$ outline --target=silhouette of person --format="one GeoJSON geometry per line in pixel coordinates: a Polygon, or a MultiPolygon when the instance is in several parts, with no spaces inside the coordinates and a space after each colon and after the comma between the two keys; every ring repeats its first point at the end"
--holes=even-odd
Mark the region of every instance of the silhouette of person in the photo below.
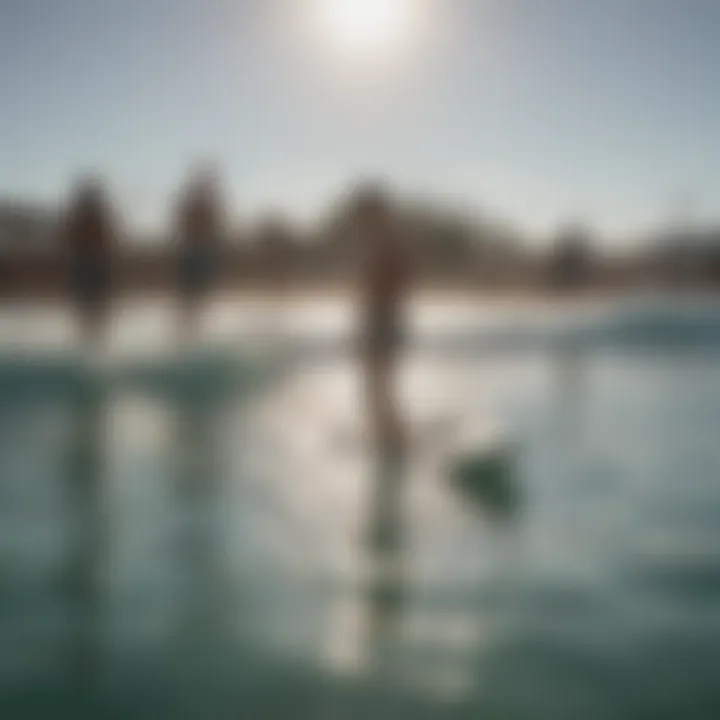
{"type": "Polygon", "coordinates": [[[589,279],[590,253],[590,241],[586,231],[581,225],[571,225],[563,229],[556,243],[552,263],[552,272],[555,288],[562,293],[574,293],[581,289],[589,279]]]}
{"type": "Polygon", "coordinates": [[[286,287],[288,281],[291,244],[290,232],[285,224],[281,215],[277,214],[267,215],[263,222],[260,233],[263,244],[274,291],[278,294],[282,294],[286,287]]]}
{"type": "Polygon", "coordinates": [[[274,213],[265,217],[259,229],[259,238],[262,248],[264,271],[269,281],[269,288],[270,292],[267,323],[274,326],[274,332],[281,336],[283,329],[282,308],[285,302],[290,270],[292,243],[290,229],[280,214],[274,213]]]}
{"type": "Polygon", "coordinates": [[[199,315],[204,300],[215,286],[218,274],[220,238],[223,230],[223,215],[217,175],[208,165],[195,172],[180,201],[178,212],[178,241],[179,249],[178,286],[181,309],[181,336],[187,339],[195,339],[198,333],[199,315]]]}
{"type": "Polygon", "coordinates": [[[360,352],[364,373],[368,418],[380,466],[371,511],[370,544],[378,549],[394,544],[394,537],[398,523],[400,482],[405,449],[405,432],[397,403],[394,375],[403,340],[402,313],[410,282],[409,253],[401,228],[391,208],[389,198],[382,188],[371,184],[358,192],[355,209],[356,225],[363,250],[360,305],[363,325],[360,352]]]}
{"type": "Polygon", "coordinates": [[[367,186],[358,192],[356,210],[357,227],[362,245],[361,294],[360,302],[363,325],[361,351],[366,377],[366,385],[371,423],[380,446],[402,445],[402,430],[397,406],[394,398],[393,375],[403,340],[402,314],[409,287],[409,251],[399,224],[393,213],[386,193],[379,186],[367,186]]]}
{"type": "Polygon", "coordinates": [[[116,232],[115,224],[106,191],[98,178],[89,175],[78,182],[66,212],[62,228],[62,244],[68,260],[70,286],[74,307],[79,319],[83,341],[93,347],[100,343],[106,326],[112,293],[112,271],[116,232]]]}

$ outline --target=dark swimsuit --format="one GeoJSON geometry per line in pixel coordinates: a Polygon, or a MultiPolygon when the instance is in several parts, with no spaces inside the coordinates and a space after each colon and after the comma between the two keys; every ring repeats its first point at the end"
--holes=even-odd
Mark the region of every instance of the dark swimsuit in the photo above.
{"type": "Polygon", "coordinates": [[[212,286],[216,272],[216,261],[214,249],[205,245],[195,244],[189,244],[181,251],[180,266],[180,278],[181,292],[190,295],[195,295],[207,292],[212,286]]]}
{"type": "Polygon", "coordinates": [[[71,215],[68,228],[69,242],[68,248],[70,255],[69,279],[74,300],[81,307],[96,306],[108,302],[111,294],[112,245],[111,240],[112,231],[109,220],[99,208],[82,208],[71,215]]]}
{"type": "Polygon", "coordinates": [[[106,302],[110,294],[110,282],[111,278],[110,263],[107,259],[99,257],[95,258],[84,257],[75,259],[72,270],[72,277],[73,293],[77,303],[83,306],[90,305],[96,305],[106,302]]]}

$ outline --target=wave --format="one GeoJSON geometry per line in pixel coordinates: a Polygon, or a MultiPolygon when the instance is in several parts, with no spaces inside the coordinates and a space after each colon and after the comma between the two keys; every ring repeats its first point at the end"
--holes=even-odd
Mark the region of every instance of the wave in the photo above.
{"type": "MultiPolygon", "coordinates": [[[[720,349],[720,303],[715,301],[684,300],[657,298],[638,298],[595,307],[591,309],[565,306],[561,309],[538,308],[520,311],[505,316],[478,311],[482,318],[476,323],[466,316],[461,323],[446,326],[436,322],[433,327],[412,326],[407,333],[407,347],[414,352],[440,354],[449,353],[470,354],[482,352],[518,353],[527,352],[622,350],[674,351],[683,350],[711,351],[720,349]]],[[[223,366],[243,360],[243,349],[264,347],[269,353],[282,353],[286,362],[352,355],[358,345],[355,332],[345,328],[315,329],[309,326],[283,331],[281,338],[272,332],[246,332],[236,339],[234,347],[224,352],[208,351],[216,361],[204,369],[192,363],[196,375],[212,375],[217,369],[217,355],[222,356],[223,366]]],[[[15,386],[36,383],[39,390],[42,385],[82,384],[93,372],[91,363],[80,355],[28,351],[0,353],[0,390],[7,392],[15,386]]],[[[179,361],[167,360],[168,375],[179,361]]],[[[162,376],[163,361],[158,359],[156,371],[162,376]]]]}

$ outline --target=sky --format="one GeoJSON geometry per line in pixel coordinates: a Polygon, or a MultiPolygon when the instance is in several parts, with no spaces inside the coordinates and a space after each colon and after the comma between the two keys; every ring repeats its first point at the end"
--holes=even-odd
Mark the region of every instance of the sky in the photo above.
{"type": "Polygon", "coordinates": [[[102,171],[133,227],[158,228],[167,220],[168,203],[196,159],[217,159],[238,218],[251,217],[267,210],[280,210],[299,220],[311,220],[358,175],[386,177],[406,193],[431,193],[514,223],[539,240],[567,219],[590,223],[608,243],[624,243],[644,228],[673,219],[720,220],[720,99],[714,75],[720,66],[720,2],[716,0],[418,0],[390,53],[368,42],[350,50],[322,23],[317,0],[0,0],[0,193],[53,203],[64,197],[76,173],[91,168],[102,171]]]}

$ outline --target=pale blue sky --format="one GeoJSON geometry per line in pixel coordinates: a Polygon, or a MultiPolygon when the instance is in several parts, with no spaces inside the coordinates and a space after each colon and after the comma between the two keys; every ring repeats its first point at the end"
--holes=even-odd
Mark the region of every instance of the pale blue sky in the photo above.
{"type": "Polygon", "coordinates": [[[314,0],[0,0],[0,192],[53,200],[62,194],[76,169],[95,166],[107,174],[122,203],[140,225],[163,219],[167,200],[193,158],[209,155],[220,160],[239,213],[247,216],[272,205],[309,218],[357,173],[382,173],[410,191],[432,191],[485,207],[537,234],[545,233],[564,217],[580,217],[596,225],[612,241],[674,213],[720,219],[720,97],[715,76],[720,69],[720,0],[424,0],[434,32],[420,32],[404,53],[402,66],[390,60],[387,67],[342,64],[329,45],[309,42],[303,19],[314,0]]]}

